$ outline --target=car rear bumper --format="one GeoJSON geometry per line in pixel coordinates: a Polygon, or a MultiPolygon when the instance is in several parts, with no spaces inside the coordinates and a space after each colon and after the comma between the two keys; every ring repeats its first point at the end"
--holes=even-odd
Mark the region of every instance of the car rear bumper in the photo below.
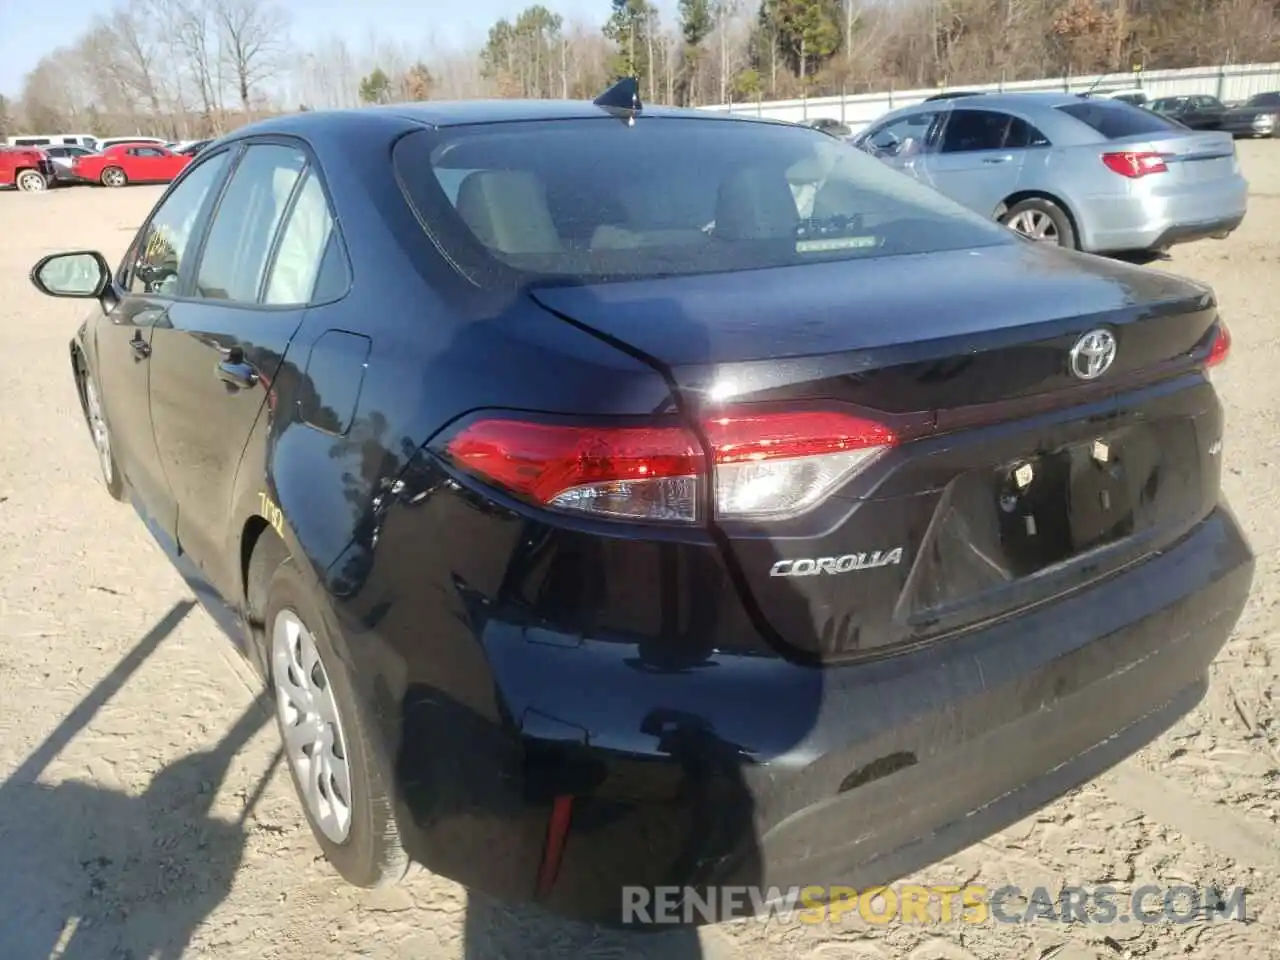
{"type": "Polygon", "coordinates": [[[499,698],[527,705],[502,724],[482,722],[472,712],[450,709],[437,693],[409,690],[400,750],[401,825],[410,854],[436,871],[506,900],[532,899],[549,854],[548,828],[557,799],[571,817],[557,872],[540,899],[554,912],[606,922],[619,922],[625,887],[740,885],[771,887],[884,884],[938,861],[1028,814],[1130,755],[1194,706],[1205,690],[1207,671],[1245,607],[1253,577],[1254,555],[1225,504],[1175,546],[1068,598],[937,644],[874,662],[823,669],[762,657],[716,655],[698,668],[662,669],[629,644],[589,641],[561,646],[530,642],[526,630],[486,627],[484,643],[499,698]]]}
{"type": "Polygon", "coordinates": [[[1161,194],[1137,194],[1124,197],[1099,198],[1094,202],[1088,202],[1079,213],[1084,224],[1082,239],[1085,250],[1096,253],[1154,249],[1230,233],[1241,223],[1247,211],[1248,182],[1239,174],[1213,181],[1189,185],[1161,194]]]}

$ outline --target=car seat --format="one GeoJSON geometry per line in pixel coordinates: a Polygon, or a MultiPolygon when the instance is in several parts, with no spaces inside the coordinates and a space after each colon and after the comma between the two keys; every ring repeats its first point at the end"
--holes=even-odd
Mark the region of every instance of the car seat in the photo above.
{"type": "Polygon", "coordinates": [[[533,174],[526,171],[498,170],[472,172],[460,183],[456,207],[460,216],[480,241],[496,251],[509,254],[547,254],[561,251],[562,243],[549,210],[543,185],[533,174]]]}

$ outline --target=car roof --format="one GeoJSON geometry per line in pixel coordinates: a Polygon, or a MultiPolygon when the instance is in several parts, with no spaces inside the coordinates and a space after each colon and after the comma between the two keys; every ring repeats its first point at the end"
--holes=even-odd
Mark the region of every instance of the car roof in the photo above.
{"type": "MultiPolygon", "coordinates": [[[[482,100],[434,101],[383,105],[354,109],[307,111],[262,120],[238,129],[220,140],[228,142],[252,135],[289,134],[304,136],[383,121],[398,126],[412,125],[437,128],[500,123],[604,118],[611,116],[610,112],[590,101],[517,99],[480,99],[482,100]]],[[[749,123],[793,127],[798,125],[781,120],[700,109],[644,105],[639,115],[648,118],[674,118],[733,123],[749,123]]]]}
{"type": "Polygon", "coordinates": [[[1054,92],[992,92],[975,94],[953,99],[964,100],[955,105],[955,109],[984,107],[1033,108],[1049,108],[1081,102],[1081,96],[1076,93],[1054,92]]]}

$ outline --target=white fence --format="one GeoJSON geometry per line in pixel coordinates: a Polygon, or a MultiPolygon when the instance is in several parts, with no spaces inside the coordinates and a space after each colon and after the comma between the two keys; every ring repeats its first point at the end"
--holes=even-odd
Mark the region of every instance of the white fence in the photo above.
{"type": "Polygon", "coordinates": [[[1140,88],[1150,97],[1192,94],[1209,94],[1225,101],[1243,100],[1257,93],[1280,90],[1280,62],[1274,63],[1189,68],[1176,70],[1136,71],[1132,73],[1051,78],[1003,83],[980,84],[792,100],[713,105],[703,109],[765,117],[796,122],[812,118],[837,118],[856,132],[890,110],[919,103],[927,97],[946,90],[1074,92],[1078,93],[1093,89],[1097,92],[1140,88]]]}

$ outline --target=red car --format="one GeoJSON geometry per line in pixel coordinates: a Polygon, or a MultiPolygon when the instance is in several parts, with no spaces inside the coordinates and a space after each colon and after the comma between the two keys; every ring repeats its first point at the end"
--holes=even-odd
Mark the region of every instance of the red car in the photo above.
{"type": "Polygon", "coordinates": [[[148,143],[126,143],[112,146],[101,153],[82,156],[73,159],[72,172],[77,178],[111,187],[122,187],[129,183],[169,183],[191,162],[191,157],[175,153],[159,145],[148,143]]]}
{"type": "Polygon", "coordinates": [[[16,148],[0,147],[0,188],[14,186],[25,192],[36,192],[46,190],[53,178],[54,170],[53,163],[42,150],[30,148],[16,148]]]}

